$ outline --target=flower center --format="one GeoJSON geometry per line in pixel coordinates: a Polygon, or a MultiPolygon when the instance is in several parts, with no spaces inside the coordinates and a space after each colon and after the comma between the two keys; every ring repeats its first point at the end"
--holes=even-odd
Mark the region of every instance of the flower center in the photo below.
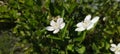
{"type": "Polygon", "coordinates": [[[59,28],[59,24],[55,23],[54,28],[57,29],[59,28]]]}
{"type": "Polygon", "coordinates": [[[115,51],[120,51],[120,48],[118,46],[115,51]]]}
{"type": "Polygon", "coordinates": [[[83,25],[84,28],[87,28],[89,26],[90,22],[91,21],[84,21],[82,25],[83,25]]]}

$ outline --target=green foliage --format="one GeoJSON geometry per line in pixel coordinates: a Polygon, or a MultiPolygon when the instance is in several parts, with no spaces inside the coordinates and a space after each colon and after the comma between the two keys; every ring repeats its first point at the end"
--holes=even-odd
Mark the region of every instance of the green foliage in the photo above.
{"type": "Polygon", "coordinates": [[[11,48],[15,46],[14,45],[17,41],[18,39],[14,37],[12,37],[12,33],[11,35],[10,31],[3,31],[5,32],[1,32],[0,35],[0,54],[9,54],[11,52],[12,53],[13,52],[13,48],[11,48]]]}
{"type": "Polygon", "coordinates": [[[15,54],[19,53],[24,54],[112,54],[112,52],[110,50],[110,40],[113,40],[113,43],[119,43],[120,41],[120,2],[118,2],[114,0],[78,0],[80,1],[74,0],[65,0],[67,1],[61,0],[55,0],[54,4],[53,2],[52,4],[51,0],[6,0],[2,1],[6,4],[0,6],[0,31],[2,32],[9,31],[10,29],[12,36],[11,34],[10,38],[13,37],[18,38],[17,42],[16,40],[14,46],[9,46],[5,47],[7,44],[8,46],[11,42],[8,43],[9,38],[9,32],[4,33],[8,36],[3,37],[5,36],[0,37],[0,46],[4,46],[2,47],[0,47],[0,54],[3,53],[3,54],[7,53],[15,54]],[[86,31],[88,30],[86,30],[82,32],[77,32],[75,31],[76,25],[77,23],[83,21],[87,14],[91,14],[94,18],[94,16],[99,16],[100,18],[98,22],[93,29],[86,31]],[[46,30],[45,28],[48,26],[49,26],[51,20],[57,16],[62,16],[66,24],[65,26],[59,33],[55,34],[46,30]],[[4,51],[6,50],[4,49],[10,49],[8,50],[4,51]],[[3,42],[3,40],[5,41],[7,42],[3,42]],[[9,50],[12,49],[12,51],[9,50]]]}

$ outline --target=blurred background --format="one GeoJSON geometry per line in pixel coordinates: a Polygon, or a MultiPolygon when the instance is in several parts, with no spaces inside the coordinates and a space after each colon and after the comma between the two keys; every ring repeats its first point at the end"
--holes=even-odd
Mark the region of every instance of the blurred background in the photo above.
{"type": "Polygon", "coordinates": [[[120,41],[120,0],[0,0],[0,54],[112,54],[114,53],[110,51],[110,44],[113,43],[118,44],[120,41]],[[76,32],[74,31],[77,23],[83,21],[87,14],[91,14],[92,16],[92,18],[96,16],[99,16],[100,18],[98,22],[95,27],[86,33],[85,38],[84,40],[81,40],[84,32],[76,32]],[[52,34],[52,32],[46,31],[45,27],[49,26],[50,21],[57,16],[61,16],[64,20],[66,24],[65,28],[62,30],[57,34],[52,34]]]}

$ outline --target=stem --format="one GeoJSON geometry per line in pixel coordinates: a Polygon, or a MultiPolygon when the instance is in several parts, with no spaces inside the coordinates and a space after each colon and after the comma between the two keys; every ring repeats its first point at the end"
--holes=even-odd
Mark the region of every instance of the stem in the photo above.
{"type": "Polygon", "coordinates": [[[86,36],[86,31],[84,31],[81,38],[82,39],[80,43],[81,44],[84,40],[86,36]]]}
{"type": "Polygon", "coordinates": [[[67,49],[65,49],[65,54],[68,54],[67,49]]]}

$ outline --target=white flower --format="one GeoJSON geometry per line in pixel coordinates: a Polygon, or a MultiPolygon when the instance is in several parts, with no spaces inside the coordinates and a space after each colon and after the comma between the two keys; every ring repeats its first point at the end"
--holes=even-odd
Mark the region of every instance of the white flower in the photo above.
{"type": "Polygon", "coordinates": [[[4,2],[2,1],[0,1],[0,6],[4,5],[4,2]]]}
{"type": "Polygon", "coordinates": [[[53,20],[51,20],[50,24],[51,25],[45,28],[49,31],[53,31],[54,34],[59,32],[59,30],[64,28],[65,27],[65,23],[63,22],[63,18],[58,18],[56,22],[53,20]]]}
{"type": "Polygon", "coordinates": [[[74,30],[77,31],[83,31],[87,29],[88,30],[89,30],[94,27],[94,25],[99,19],[99,17],[98,16],[94,17],[91,21],[91,15],[87,15],[84,20],[85,21],[79,22],[76,26],[78,27],[74,30]]]}
{"type": "Polygon", "coordinates": [[[114,52],[116,54],[120,54],[120,42],[118,45],[112,44],[111,43],[111,47],[110,50],[114,52]]]}
{"type": "Polygon", "coordinates": [[[104,22],[106,19],[106,17],[104,17],[103,20],[104,22]]]}

